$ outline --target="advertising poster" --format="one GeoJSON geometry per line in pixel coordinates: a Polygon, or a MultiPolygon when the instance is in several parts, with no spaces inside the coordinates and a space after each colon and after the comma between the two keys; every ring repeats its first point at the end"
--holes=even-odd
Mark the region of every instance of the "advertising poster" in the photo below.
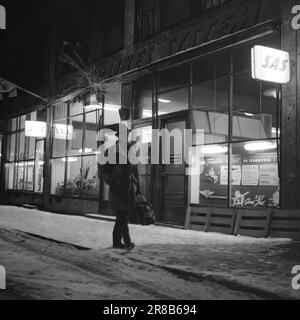
{"type": "Polygon", "coordinates": [[[257,165],[243,165],[242,168],[242,185],[245,186],[257,186],[259,182],[259,166],[257,165]]]}
{"type": "MultiPolygon", "coordinates": [[[[279,205],[279,185],[277,159],[276,153],[271,153],[267,154],[245,155],[235,155],[232,159],[231,190],[232,188],[231,205],[234,207],[257,208],[255,207],[268,208],[277,208],[279,205]]],[[[227,206],[228,184],[228,160],[227,156],[215,157],[205,158],[205,162],[200,177],[200,204],[214,206],[227,206]]]]}
{"type": "Polygon", "coordinates": [[[277,208],[279,205],[279,181],[278,176],[277,153],[265,153],[263,154],[259,154],[246,156],[240,156],[240,161],[242,169],[242,182],[240,186],[234,185],[232,187],[231,205],[234,207],[257,208],[277,208]]]}

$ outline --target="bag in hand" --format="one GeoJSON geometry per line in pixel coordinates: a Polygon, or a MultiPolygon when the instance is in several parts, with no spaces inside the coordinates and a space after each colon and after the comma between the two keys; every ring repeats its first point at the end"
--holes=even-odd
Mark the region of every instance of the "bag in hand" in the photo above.
{"type": "Polygon", "coordinates": [[[155,219],[154,212],[152,206],[145,198],[142,194],[140,194],[136,196],[136,205],[137,213],[138,223],[142,225],[150,225],[155,223],[155,219]]]}

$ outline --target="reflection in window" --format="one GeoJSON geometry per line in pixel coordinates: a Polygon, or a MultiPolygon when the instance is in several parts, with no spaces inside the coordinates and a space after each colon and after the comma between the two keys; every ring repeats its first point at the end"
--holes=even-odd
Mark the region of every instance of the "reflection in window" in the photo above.
{"type": "Polygon", "coordinates": [[[59,196],[64,194],[64,190],[65,170],[65,163],[64,159],[53,159],[51,162],[51,194],[59,196]]]}
{"type": "Polygon", "coordinates": [[[34,187],[35,185],[35,189],[34,191],[39,193],[42,192],[43,192],[44,178],[44,140],[39,140],[41,141],[37,141],[36,150],[36,160],[35,158],[36,164],[35,169],[35,173],[34,178],[35,176],[35,182],[34,187]]]}
{"type": "Polygon", "coordinates": [[[193,130],[201,129],[204,130],[205,136],[204,144],[227,142],[229,135],[228,129],[229,101],[229,85],[230,83],[229,78],[224,78],[197,84],[193,87],[192,106],[192,110],[193,130]]]}
{"type": "Polygon", "coordinates": [[[28,191],[33,191],[34,189],[34,174],[35,162],[33,161],[28,161],[30,162],[25,162],[25,178],[26,176],[25,182],[24,189],[28,191]]]}
{"type": "Polygon", "coordinates": [[[82,183],[82,196],[84,197],[93,198],[97,198],[99,194],[99,182],[98,177],[97,162],[97,158],[98,157],[94,156],[83,157],[82,183]]]}
{"type": "Polygon", "coordinates": [[[158,89],[159,93],[172,90],[179,88],[181,88],[189,85],[190,79],[190,63],[185,63],[162,71],[158,73],[158,89]]]}
{"type": "Polygon", "coordinates": [[[182,88],[184,89],[180,89],[160,94],[158,97],[158,115],[162,115],[170,113],[173,113],[185,110],[188,110],[188,95],[189,93],[188,88],[182,88]]]}
{"type": "Polygon", "coordinates": [[[43,177],[43,166],[44,140],[38,140],[32,137],[25,137],[25,130],[23,123],[25,124],[25,118],[29,121],[45,121],[46,112],[44,111],[36,111],[18,118],[11,119],[9,123],[7,139],[7,147],[5,160],[10,163],[5,163],[5,190],[16,190],[32,192],[42,192],[43,184],[40,185],[40,188],[37,188],[37,177],[39,176],[38,172],[40,171],[43,177]],[[42,154],[41,161],[38,160],[40,152],[42,154]],[[41,166],[40,163],[42,163],[42,170],[37,169],[41,166]],[[11,132],[15,129],[14,133],[11,132]]]}
{"type": "Polygon", "coordinates": [[[5,188],[6,190],[10,190],[14,189],[14,163],[6,163],[5,166],[5,188]]]}
{"type": "Polygon", "coordinates": [[[69,132],[71,133],[70,126],[68,129],[67,122],[67,105],[65,104],[61,104],[54,107],[53,116],[53,137],[52,156],[54,157],[58,157],[65,156],[66,150],[66,142],[67,136],[69,141],[71,139],[69,132]]]}
{"type": "MultiPolygon", "coordinates": [[[[81,184],[81,157],[68,157],[66,161],[67,161],[67,175],[65,187],[65,194],[68,196],[80,196],[81,184]]],[[[65,159],[61,159],[62,162],[65,162],[65,159]]]]}
{"type": "Polygon", "coordinates": [[[27,139],[28,147],[28,154],[26,154],[26,159],[30,160],[33,159],[34,159],[35,155],[35,145],[36,139],[31,137],[27,138],[25,139],[27,139]]]}
{"type": "Polygon", "coordinates": [[[119,111],[121,108],[121,92],[122,88],[120,84],[108,88],[105,96],[104,115],[104,124],[107,125],[111,125],[115,124],[120,123],[120,118],[119,111]]]}
{"type": "MultiPolygon", "coordinates": [[[[99,183],[98,182],[96,161],[97,143],[97,128],[100,118],[101,112],[96,104],[91,105],[84,108],[82,103],[71,103],[68,108],[58,106],[58,110],[54,112],[58,115],[56,118],[66,115],[68,116],[68,122],[63,119],[54,120],[54,133],[53,150],[51,166],[51,195],[61,196],[93,198],[98,198],[99,183]],[[68,146],[68,152],[66,156],[65,151],[68,146]]],[[[41,165],[39,169],[39,174],[40,180],[37,184],[43,184],[42,176],[43,172],[43,160],[41,160],[41,165]]]]}
{"type": "Polygon", "coordinates": [[[25,169],[24,162],[19,162],[17,163],[16,164],[16,189],[19,190],[23,190],[24,185],[25,173],[25,169]]]}
{"type": "Polygon", "coordinates": [[[152,76],[147,75],[139,79],[135,84],[135,98],[134,119],[137,120],[137,119],[150,118],[152,117],[152,106],[153,84],[153,80],[152,76]]]}
{"type": "Polygon", "coordinates": [[[16,143],[15,145],[16,139],[16,134],[9,134],[7,137],[7,155],[6,157],[8,161],[14,161],[15,159],[15,151],[16,143]]]}
{"type": "Polygon", "coordinates": [[[85,144],[84,153],[89,153],[96,152],[97,148],[97,142],[96,138],[97,128],[97,122],[98,122],[97,118],[97,114],[96,112],[92,112],[90,113],[86,113],[85,118],[85,144]]]}
{"type": "Polygon", "coordinates": [[[80,115],[69,118],[69,128],[72,128],[72,140],[70,140],[69,147],[68,155],[72,156],[75,155],[80,155],[82,152],[83,146],[82,148],[83,136],[83,115],[80,115]]]}
{"type": "Polygon", "coordinates": [[[25,132],[23,131],[21,131],[19,135],[18,134],[19,140],[17,159],[20,160],[24,160],[25,158],[25,132]]]}
{"type": "Polygon", "coordinates": [[[234,77],[234,105],[233,128],[233,138],[238,140],[259,139],[265,139],[272,138],[274,129],[276,133],[277,122],[276,117],[276,91],[273,85],[262,85],[258,82],[253,80],[250,73],[246,73],[234,77]]]}

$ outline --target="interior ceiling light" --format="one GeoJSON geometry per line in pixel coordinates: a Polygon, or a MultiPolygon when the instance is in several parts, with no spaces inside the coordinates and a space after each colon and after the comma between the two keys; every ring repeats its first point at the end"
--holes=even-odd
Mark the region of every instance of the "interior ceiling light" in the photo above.
{"type": "Polygon", "coordinates": [[[263,93],[263,96],[267,97],[276,98],[277,96],[277,94],[276,89],[267,89],[269,90],[265,90],[263,93]]]}
{"type": "Polygon", "coordinates": [[[254,114],[252,113],[243,113],[248,117],[254,117],[254,114]]]}
{"type": "Polygon", "coordinates": [[[216,145],[212,145],[210,146],[205,146],[201,148],[201,152],[204,154],[218,154],[227,153],[228,151],[228,147],[226,146],[216,145]]]}
{"type": "MultiPolygon", "coordinates": [[[[85,148],[84,151],[86,153],[90,153],[94,150],[91,148],[85,148]]],[[[81,153],[83,153],[83,149],[79,149],[79,151],[78,149],[79,153],[83,154],[81,153]]]]}
{"type": "Polygon", "coordinates": [[[256,142],[251,142],[246,144],[245,147],[244,147],[246,151],[262,151],[276,149],[277,147],[276,143],[275,142],[265,141],[260,141],[256,142]]]}
{"type": "MultiPolygon", "coordinates": [[[[146,117],[152,117],[152,111],[150,110],[144,110],[143,112],[143,116],[146,117]]],[[[159,111],[158,113],[158,117],[159,116],[167,114],[167,112],[159,111]]]]}
{"type": "Polygon", "coordinates": [[[74,157],[70,157],[67,159],[68,158],[63,158],[62,161],[65,162],[67,161],[69,163],[73,162],[77,162],[78,160],[78,159],[74,157]]]}
{"type": "Polygon", "coordinates": [[[160,98],[157,100],[162,103],[171,103],[171,101],[169,100],[164,99],[160,98]]]}

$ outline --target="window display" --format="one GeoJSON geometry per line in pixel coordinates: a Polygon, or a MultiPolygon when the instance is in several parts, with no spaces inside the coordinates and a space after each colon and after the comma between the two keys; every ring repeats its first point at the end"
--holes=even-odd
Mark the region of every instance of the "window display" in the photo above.
{"type": "Polygon", "coordinates": [[[43,192],[43,177],[44,155],[44,140],[25,136],[25,121],[35,121],[37,120],[45,122],[46,120],[46,116],[45,111],[39,111],[37,112],[33,112],[23,116],[9,120],[5,161],[5,186],[6,190],[13,190],[35,192],[39,193],[43,192]]]}
{"type": "MultiPolygon", "coordinates": [[[[228,68],[222,67],[219,62],[220,57],[212,55],[194,60],[192,66],[194,83],[192,89],[192,126],[194,133],[198,130],[204,130],[204,144],[202,148],[202,160],[199,181],[194,175],[191,179],[192,184],[191,203],[196,205],[216,207],[261,208],[278,208],[280,203],[279,196],[279,190],[277,140],[279,133],[278,109],[277,104],[279,97],[273,84],[252,80],[250,69],[251,65],[251,47],[258,43],[256,41],[243,46],[238,46],[230,51],[224,51],[224,61],[228,63],[228,68]],[[239,54],[248,62],[244,63],[240,58],[239,54]],[[226,53],[230,52],[233,59],[226,53]]],[[[276,47],[279,38],[273,35],[263,40],[271,46],[276,47]]]]}
{"type": "Polygon", "coordinates": [[[97,150],[97,126],[100,120],[100,113],[94,108],[84,108],[82,104],[78,103],[72,103],[68,104],[55,106],[53,111],[54,115],[54,119],[53,123],[54,129],[54,135],[52,152],[51,171],[51,194],[56,196],[79,197],[97,199],[99,191],[99,183],[97,173],[97,162],[96,158],[97,150]],[[63,115],[66,119],[57,119],[63,115]]]}

